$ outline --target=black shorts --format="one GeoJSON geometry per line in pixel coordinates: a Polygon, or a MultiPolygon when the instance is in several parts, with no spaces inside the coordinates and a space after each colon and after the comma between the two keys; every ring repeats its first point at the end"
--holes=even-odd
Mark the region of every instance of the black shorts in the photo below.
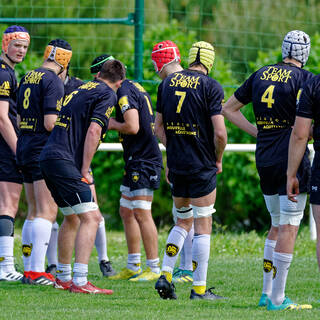
{"type": "Polygon", "coordinates": [[[168,177],[171,184],[171,189],[173,197],[194,198],[198,198],[210,194],[216,187],[216,169],[202,169],[201,171],[193,174],[187,175],[181,175],[173,173],[169,170],[169,175],[168,177]]]}
{"type": "Polygon", "coordinates": [[[32,183],[35,181],[41,180],[44,179],[41,171],[40,164],[39,162],[32,162],[20,166],[22,172],[23,180],[24,183],[32,183]]]}
{"type": "Polygon", "coordinates": [[[0,158],[0,181],[11,182],[15,183],[22,184],[23,181],[21,172],[20,172],[15,160],[13,157],[8,157],[1,155],[0,158]]]}
{"type": "Polygon", "coordinates": [[[47,186],[51,193],[55,201],[60,208],[71,207],[83,202],[90,202],[93,200],[91,190],[88,184],[84,179],[77,167],[70,161],[59,159],[53,159],[49,160],[45,160],[40,162],[41,170],[47,186]]]}
{"type": "Polygon", "coordinates": [[[160,184],[161,171],[161,167],[159,166],[147,163],[134,163],[126,167],[122,183],[123,186],[129,187],[131,191],[141,189],[146,189],[144,188],[155,190],[159,188],[160,184]]]}
{"type": "MultiPolygon", "coordinates": [[[[282,195],[286,195],[287,175],[286,177],[287,167],[287,161],[270,166],[266,167],[257,167],[258,172],[260,177],[260,183],[261,189],[264,195],[273,195],[277,194],[282,195]]],[[[299,181],[299,189],[301,193],[309,192],[310,177],[311,171],[310,166],[310,162],[307,156],[308,155],[304,155],[300,166],[297,173],[297,177],[299,181]]]]}
{"type": "Polygon", "coordinates": [[[310,202],[311,204],[320,205],[320,162],[319,164],[320,156],[320,152],[316,151],[312,166],[311,175],[311,179],[310,186],[311,184],[310,191],[310,202]]]}

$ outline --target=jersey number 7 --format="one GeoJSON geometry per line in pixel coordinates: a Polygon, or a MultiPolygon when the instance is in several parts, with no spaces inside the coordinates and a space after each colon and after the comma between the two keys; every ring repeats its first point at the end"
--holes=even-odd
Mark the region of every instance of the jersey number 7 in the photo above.
{"type": "Polygon", "coordinates": [[[179,101],[177,107],[176,113],[180,113],[181,111],[182,105],[186,96],[186,92],[179,91],[175,91],[175,95],[179,96],[179,101]]]}

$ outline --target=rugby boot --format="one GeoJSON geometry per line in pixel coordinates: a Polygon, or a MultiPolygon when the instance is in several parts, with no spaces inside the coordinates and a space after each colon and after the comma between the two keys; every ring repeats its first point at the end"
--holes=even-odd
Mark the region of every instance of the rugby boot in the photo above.
{"type": "Polygon", "coordinates": [[[150,267],[146,267],[148,268],[136,277],[128,279],[132,282],[145,281],[151,281],[159,279],[160,273],[156,273],[152,271],[150,267]]]}
{"type": "Polygon", "coordinates": [[[54,283],[53,286],[54,288],[62,290],[69,290],[70,287],[72,283],[72,280],[66,281],[61,281],[60,279],[56,278],[54,283]]]}
{"type": "Polygon", "coordinates": [[[55,279],[52,275],[52,274],[44,272],[39,272],[29,271],[27,274],[27,276],[28,282],[23,282],[27,284],[42,285],[52,286],[54,284],[55,280],[55,279]]]}
{"type": "Polygon", "coordinates": [[[155,285],[155,288],[158,292],[159,296],[163,299],[177,299],[177,297],[175,293],[175,288],[174,284],[169,282],[166,278],[165,275],[161,275],[157,281],[155,285]]]}
{"type": "Polygon", "coordinates": [[[312,306],[308,304],[302,305],[297,304],[292,302],[288,297],[285,297],[285,298],[281,305],[274,305],[271,300],[271,299],[268,298],[267,301],[267,310],[270,311],[274,311],[293,310],[312,309],[312,306]]]}
{"type": "Polygon", "coordinates": [[[78,286],[76,285],[72,282],[69,288],[69,291],[73,293],[95,294],[102,294],[109,295],[113,294],[113,290],[99,288],[95,286],[88,281],[85,285],[81,286],[78,286]]]}
{"type": "Polygon", "coordinates": [[[218,295],[213,292],[214,287],[207,289],[204,294],[197,294],[192,288],[190,295],[190,299],[193,300],[199,299],[208,300],[218,300],[225,299],[227,298],[218,295]]]}
{"type": "Polygon", "coordinates": [[[103,276],[107,277],[114,276],[117,274],[115,270],[113,269],[110,261],[102,260],[101,260],[99,264],[100,268],[101,271],[103,276]]]}
{"type": "Polygon", "coordinates": [[[124,268],[117,274],[113,276],[109,276],[108,279],[115,280],[128,280],[134,278],[138,276],[142,273],[142,269],[140,268],[139,267],[138,271],[134,271],[130,269],[126,268],[124,268]]]}

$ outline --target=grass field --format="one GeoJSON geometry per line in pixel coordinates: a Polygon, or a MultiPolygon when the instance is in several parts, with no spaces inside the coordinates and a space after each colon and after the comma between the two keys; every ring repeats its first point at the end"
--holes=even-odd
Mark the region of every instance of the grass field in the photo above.
{"type": "MultiPolygon", "coordinates": [[[[315,242],[309,240],[309,230],[305,227],[300,230],[296,245],[296,251],[288,279],[286,294],[294,301],[298,303],[309,303],[313,305],[313,310],[275,312],[268,312],[263,308],[258,308],[257,303],[261,294],[262,258],[264,236],[259,236],[254,232],[243,234],[220,233],[212,235],[211,252],[208,275],[208,286],[216,287],[215,292],[229,298],[223,302],[209,301],[190,301],[189,297],[191,285],[187,284],[177,284],[178,301],[162,301],[154,289],[154,283],[131,283],[127,281],[114,281],[102,279],[94,250],[89,267],[89,280],[99,286],[114,290],[114,294],[110,296],[92,296],[73,294],[48,287],[32,286],[0,282],[0,319],[141,319],[286,319],[320,319],[320,310],[319,273],[316,261],[315,250],[315,242]]],[[[113,266],[118,270],[125,266],[126,260],[126,247],[123,232],[108,232],[108,252],[113,262],[113,266]]],[[[162,258],[167,231],[161,231],[159,238],[160,255],[162,258]]],[[[18,264],[22,267],[22,261],[19,250],[20,239],[17,233],[16,240],[16,255],[18,264]]]]}

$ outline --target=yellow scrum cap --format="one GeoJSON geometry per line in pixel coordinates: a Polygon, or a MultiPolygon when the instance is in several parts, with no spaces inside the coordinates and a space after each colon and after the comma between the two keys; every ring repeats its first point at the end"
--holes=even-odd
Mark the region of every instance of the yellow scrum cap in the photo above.
{"type": "Polygon", "coordinates": [[[72,49],[70,45],[67,41],[60,39],[56,39],[51,41],[50,41],[45,50],[44,55],[44,60],[48,60],[53,61],[63,68],[63,70],[67,68],[72,56],[72,49]]]}
{"type": "Polygon", "coordinates": [[[215,53],[214,48],[210,43],[203,41],[198,42],[194,43],[189,51],[189,55],[188,62],[189,66],[196,62],[204,65],[209,73],[210,73],[211,69],[212,69],[215,57],[215,53]]]}

